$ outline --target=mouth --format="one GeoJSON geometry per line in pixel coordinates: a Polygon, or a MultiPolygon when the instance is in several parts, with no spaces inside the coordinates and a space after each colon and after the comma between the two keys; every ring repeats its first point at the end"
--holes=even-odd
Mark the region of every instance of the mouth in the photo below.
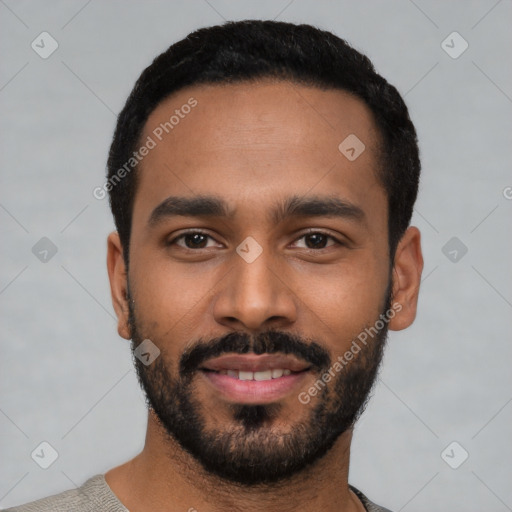
{"type": "Polygon", "coordinates": [[[200,369],[203,376],[209,385],[225,400],[232,403],[257,404],[262,404],[274,402],[283,399],[299,386],[310,370],[311,366],[293,356],[285,354],[266,354],[259,356],[252,354],[245,355],[227,355],[207,361],[200,369]]]}
{"type": "MultiPolygon", "coordinates": [[[[255,380],[256,381],[266,381],[279,378],[290,375],[292,373],[290,369],[285,369],[282,368],[278,369],[269,369],[258,371],[249,371],[226,369],[218,371],[204,369],[203,371],[208,371],[217,373],[221,375],[226,375],[232,378],[245,381],[255,380]]],[[[295,373],[301,373],[299,372],[292,372],[295,373]]]]}

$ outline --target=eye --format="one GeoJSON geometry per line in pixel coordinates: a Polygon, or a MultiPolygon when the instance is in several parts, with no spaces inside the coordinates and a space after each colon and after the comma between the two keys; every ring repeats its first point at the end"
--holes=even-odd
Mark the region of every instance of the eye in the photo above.
{"type": "Polygon", "coordinates": [[[167,245],[171,245],[175,244],[184,249],[188,249],[192,250],[199,249],[203,249],[207,248],[214,247],[214,245],[208,245],[208,239],[215,241],[212,237],[206,233],[201,231],[192,231],[183,233],[169,241],[167,245]],[[178,241],[182,242],[184,243],[178,243],[178,241]]]}
{"type": "MultiPolygon", "coordinates": [[[[214,244],[209,244],[209,240],[215,242],[214,238],[205,232],[201,231],[190,231],[181,234],[169,241],[167,245],[171,246],[175,244],[180,247],[186,250],[195,250],[211,248],[217,246],[214,244]]],[[[311,231],[304,234],[296,240],[294,244],[297,244],[299,240],[305,240],[305,245],[297,247],[312,250],[321,250],[336,245],[342,245],[344,244],[330,234],[320,231],[311,231]],[[327,243],[331,240],[331,244],[327,243]]]]}
{"type": "Polygon", "coordinates": [[[327,233],[320,231],[311,231],[304,234],[296,240],[305,240],[305,247],[303,248],[317,250],[326,248],[335,245],[343,245],[342,243],[331,235],[327,233]],[[334,243],[326,245],[329,239],[333,241],[334,243]]]}

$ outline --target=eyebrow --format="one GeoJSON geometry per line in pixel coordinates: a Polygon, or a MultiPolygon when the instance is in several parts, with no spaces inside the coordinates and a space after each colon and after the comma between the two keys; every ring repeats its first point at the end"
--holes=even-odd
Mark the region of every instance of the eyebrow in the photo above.
{"type": "MultiPolygon", "coordinates": [[[[333,217],[357,221],[362,223],[366,221],[365,213],[359,206],[335,196],[301,196],[293,195],[281,203],[277,203],[269,215],[269,220],[275,224],[279,223],[291,217],[333,217]]],[[[169,196],[152,211],[148,223],[149,227],[153,228],[165,219],[176,216],[193,217],[221,217],[229,219],[233,219],[236,213],[221,197],[201,195],[192,197],[169,196]]]]}

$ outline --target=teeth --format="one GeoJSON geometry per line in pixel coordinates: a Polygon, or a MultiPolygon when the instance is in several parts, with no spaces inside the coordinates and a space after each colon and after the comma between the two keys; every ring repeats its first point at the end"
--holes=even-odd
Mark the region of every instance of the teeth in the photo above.
{"type": "Polygon", "coordinates": [[[272,371],[270,370],[265,370],[267,371],[262,371],[254,372],[254,380],[258,381],[271,380],[272,378],[272,371]]]}
{"type": "Polygon", "coordinates": [[[284,371],[283,369],[273,369],[272,372],[272,378],[278,378],[282,376],[284,371]]]}
{"type": "Polygon", "coordinates": [[[270,369],[266,370],[260,371],[255,372],[238,370],[221,370],[217,373],[241,380],[246,380],[265,381],[278,378],[289,375],[292,373],[290,369],[270,369]]]}

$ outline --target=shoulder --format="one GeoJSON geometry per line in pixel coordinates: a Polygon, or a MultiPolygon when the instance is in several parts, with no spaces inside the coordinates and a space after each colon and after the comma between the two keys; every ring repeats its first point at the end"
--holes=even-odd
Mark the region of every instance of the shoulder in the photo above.
{"type": "Polygon", "coordinates": [[[388,509],[380,506],[376,504],[371,501],[360,491],[351,485],[349,485],[350,489],[353,491],[363,504],[367,512],[392,512],[388,509]]]}
{"type": "Polygon", "coordinates": [[[120,502],[108,486],[103,475],[99,474],[90,478],[81,486],[75,489],[67,490],[58,494],[46,497],[21,505],[6,509],[2,512],[96,512],[98,509],[106,512],[127,512],[127,510],[120,502]]]}

